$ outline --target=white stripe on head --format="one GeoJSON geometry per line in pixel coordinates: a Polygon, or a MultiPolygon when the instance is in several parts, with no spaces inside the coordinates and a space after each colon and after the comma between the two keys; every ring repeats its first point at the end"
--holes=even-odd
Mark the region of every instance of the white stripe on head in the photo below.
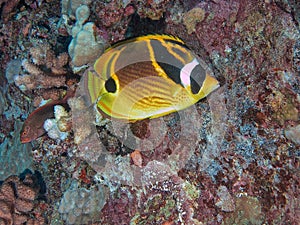
{"type": "Polygon", "coordinates": [[[190,86],[190,76],[192,72],[193,69],[198,65],[199,65],[199,63],[195,57],[194,60],[191,62],[187,64],[181,69],[180,74],[180,78],[181,82],[185,87],[190,86]]]}

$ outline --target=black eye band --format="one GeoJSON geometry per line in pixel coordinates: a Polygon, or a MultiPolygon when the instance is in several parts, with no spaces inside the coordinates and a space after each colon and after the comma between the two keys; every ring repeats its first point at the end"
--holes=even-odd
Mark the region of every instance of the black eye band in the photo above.
{"type": "Polygon", "coordinates": [[[195,94],[199,93],[200,90],[206,77],[206,73],[202,66],[198,64],[192,71],[191,74],[190,78],[191,88],[192,93],[195,94]]]}
{"type": "Polygon", "coordinates": [[[173,80],[176,84],[179,84],[183,86],[181,82],[180,76],[180,72],[181,72],[180,68],[174,66],[166,63],[158,62],[157,62],[159,65],[165,72],[169,78],[173,80]]]}

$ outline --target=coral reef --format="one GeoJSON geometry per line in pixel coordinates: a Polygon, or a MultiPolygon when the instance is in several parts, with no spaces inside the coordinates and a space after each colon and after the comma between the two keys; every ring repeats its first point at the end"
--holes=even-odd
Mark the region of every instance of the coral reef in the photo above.
{"type": "Polygon", "coordinates": [[[167,10],[168,6],[170,6],[168,3],[172,2],[169,0],[154,0],[152,1],[137,1],[136,8],[137,6],[137,13],[142,17],[146,17],[151,19],[152,20],[157,20],[163,17],[163,15],[167,10]]]}
{"type": "Polygon", "coordinates": [[[188,34],[190,34],[195,31],[195,28],[196,24],[204,20],[205,15],[205,11],[201,8],[194,8],[184,14],[183,21],[183,22],[187,29],[188,34]]]}
{"type": "Polygon", "coordinates": [[[294,127],[288,127],[284,132],[286,138],[294,142],[295,144],[300,145],[300,125],[298,125],[294,127]]]}
{"type": "Polygon", "coordinates": [[[99,221],[99,214],[101,210],[106,202],[107,195],[107,191],[103,185],[99,185],[92,187],[88,190],[84,188],[78,188],[78,184],[75,182],[73,182],[68,190],[64,194],[59,206],[58,210],[62,217],[66,222],[68,224],[87,224],[91,222],[95,222],[99,221]]]}
{"type": "Polygon", "coordinates": [[[126,9],[125,10],[126,5],[121,1],[112,1],[105,4],[102,3],[102,7],[105,7],[103,11],[103,9],[100,10],[101,5],[97,10],[96,13],[100,20],[102,25],[106,27],[112,27],[115,25],[116,25],[121,22],[121,21],[124,16],[126,9]]]}
{"type": "Polygon", "coordinates": [[[22,72],[22,61],[19,59],[14,59],[16,60],[11,60],[7,65],[5,72],[5,76],[7,80],[8,83],[12,83],[14,82],[14,78],[16,75],[20,75],[22,72]]]}
{"type": "Polygon", "coordinates": [[[62,0],[61,3],[61,14],[66,15],[75,19],[76,10],[82,5],[88,6],[92,1],[93,0],[62,0]]]}
{"type": "Polygon", "coordinates": [[[248,224],[259,225],[263,223],[263,219],[262,210],[259,200],[255,198],[248,196],[242,196],[236,198],[236,208],[235,212],[230,215],[229,217],[224,220],[224,224],[248,224]]]}
{"type": "MultiPolygon", "coordinates": [[[[30,58],[31,62],[28,60],[23,60],[22,65],[26,73],[23,75],[19,68],[15,69],[10,69],[14,65],[19,66],[19,60],[12,61],[6,71],[6,79],[11,80],[12,75],[14,78],[14,82],[25,94],[29,93],[28,91],[34,90],[38,95],[33,101],[35,106],[39,105],[44,100],[43,98],[55,100],[59,99],[64,92],[64,88],[68,87],[72,85],[71,79],[67,79],[67,70],[65,66],[68,63],[69,57],[67,53],[60,53],[57,57],[47,42],[41,42],[34,47],[30,48],[30,58]]],[[[22,131],[21,140],[23,144],[31,141],[44,134],[45,132],[41,124],[50,116],[53,115],[51,107],[47,108],[40,108],[31,114],[24,124],[22,131]]]]}
{"type": "Polygon", "coordinates": [[[222,211],[226,212],[230,212],[235,211],[235,206],[233,198],[230,194],[226,186],[220,186],[217,191],[218,191],[217,194],[220,199],[220,200],[216,202],[216,206],[220,207],[222,211]]]}
{"type": "Polygon", "coordinates": [[[25,59],[22,64],[24,68],[29,74],[15,76],[15,84],[22,90],[30,90],[38,88],[44,88],[61,87],[66,86],[65,81],[66,83],[66,76],[67,71],[64,67],[68,62],[68,56],[65,52],[56,57],[54,53],[51,49],[49,44],[44,43],[30,49],[30,54],[32,59],[32,63],[25,59]],[[41,69],[41,66],[45,66],[45,69],[41,69]]]}
{"type": "MultiPolygon", "coordinates": [[[[0,106],[0,167],[9,169],[1,171],[0,179],[20,172],[24,167],[35,168],[42,172],[47,186],[47,197],[49,205],[41,205],[27,208],[31,219],[37,218],[42,208],[47,207],[46,222],[50,224],[81,223],[106,224],[274,224],[297,224],[299,220],[300,177],[299,172],[299,126],[300,64],[299,5],[297,1],[258,1],[227,0],[210,1],[128,0],[92,1],[88,0],[38,1],[1,1],[0,44],[0,106]],[[82,69],[87,67],[100,55],[106,44],[136,35],[159,32],[178,36],[211,67],[222,87],[189,109],[154,120],[147,120],[129,125],[116,121],[101,122],[86,94],[81,92],[84,85],[78,80],[85,77],[82,69]],[[72,125],[64,120],[54,122],[60,129],[68,131],[68,138],[61,140],[60,134],[53,139],[46,136],[26,145],[21,145],[18,134],[23,120],[27,117],[32,101],[36,107],[45,99],[60,99],[70,86],[77,87],[76,96],[68,101],[71,109],[68,116],[72,116],[72,125]],[[66,52],[69,48],[72,62],[68,64],[66,52]],[[15,86],[14,77],[20,79],[25,78],[15,86]],[[78,75],[67,75],[73,69],[78,75]],[[90,51],[94,43],[98,50],[90,51]],[[84,214],[86,207],[90,213],[84,214]],[[104,197],[98,199],[97,193],[104,197]]],[[[5,186],[24,184],[22,180],[5,182],[5,186]]],[[[1,213],[9,203],[1,201],[1,213]]],[[[11,196],[18,201],[15,191],[11,196]]],[[[11,220],[9,213],[5,221],[11,220]]],[[[23,210],[19,205],[15,210],[23,210]]]]}
{"type": "Polygon", "coordinates": [[[73,127],[74,135],[74,142],[79,145],[87,139],[93,132],[93,127],[95,130],[95,126],[93,124],[94,118],[93,107],[91,111],[90,105],[86,105],[86,104],[81,97],[75,96],[74,98],[70,98],[68,102],[71,108],[72,114],[73,127]]]}
{"type": "MultiPolygon", "coordinates": [[[[0,143],[2,143],[4,139],[10,139],[11,137],[10,132],[14,129],[10,129],[14,127],[19,130],[20,122],[19,118],[24,119],[27,112],[23,112],[29,109],[29,105],[25,98],[19,89],[12,85],[13,80],[11,75],[15,72],[20,71],[21,67],[18,59],[16,63],[10,63],[5,73],[5,77],[1,72],[0,76],[1,84],[0,88],[1,94],[1,103],[2,101],[1,108],[2,116],[0,129],[1,133],[0,137],[1,137],[0,143]]],[[[17,140],[9,140],[12,142],[19,141],[17,140]]],[[[18,135],[13,135],[16,136],[18,135]]]]}
{"type": "Polygon", "coordinates": [[[104,49],[103,39],[97,38],[94,33],[94,26],[95,26],[93,22],[89,22],[84,24],[88,18],[90,14],[89,8],[85,5],[82,5],[76,9],[76,23],[72,30],[72,36],[73,38],[69,46],[69,54],[72,59],[72,63],[74,67],[73,71],[77,71],[77,67],[81,67],[89,63],[93,63],[102,53],[104,49]]]}
{"type": "Polygon", "coordinates": [[[130,224],[130,219],[134,217],[138,203],[136,197],[135,193],[134,195],[135,190],[133,190],[129,187],[123,187],[118,190],[119,195],[117,196],[110,196],[110,197],[101,212],[101,219],[98,224],[130,224]]]}
{"type": "Polygon", "coordinates": [[[4,21],[7,22],[9,19],[13,14],[14,8],[16,7],[20,0],[6,1],[8,0],[1,0],[0,3],[1,6],[3,4],[2,16],[4,21]]]}
{"type": "Polygon", "coordinates": [[[3,183],[0,186],[0,223],[3,224],[45,224],[45,220],[42,215],[43,211],[40,210],[39,204],[42,204],[42,201],[38,199],[41,188],[38,183],[38,178],[37,174],[26,173],[24,179],[21,179],[17,176],[13,175],[5,179],[3,183]]]}

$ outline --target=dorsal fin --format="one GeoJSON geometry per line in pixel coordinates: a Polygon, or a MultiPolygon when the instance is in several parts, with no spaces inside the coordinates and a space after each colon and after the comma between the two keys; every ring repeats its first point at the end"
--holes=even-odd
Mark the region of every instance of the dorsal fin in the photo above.
{"type": "Polygon", "coordinates": [[[106,52],[121,45],[128,43],[132,43],[132,42],[145,40],[150,39],[163,40],[167,41],[181,45],[182,45],[186,46],[183,40],[177,37],[171,35],[165,34],[150,34],[142,36],[127,38],[123,40],[118,41],[110,46],[111,47],[107,48],[105,52],[106,52]]]}

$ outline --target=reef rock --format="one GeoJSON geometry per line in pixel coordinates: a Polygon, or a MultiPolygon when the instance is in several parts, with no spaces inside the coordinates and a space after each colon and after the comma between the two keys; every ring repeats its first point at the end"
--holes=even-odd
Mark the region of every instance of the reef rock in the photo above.
{"type": "Polygon", "coordinates": [[[94,33],[94,22],[89,22],[84,24],[88,18],[90,14],[90,9],[85,5],[81,5],[76,11],[76,19],[77,21],[75,25],[72,30],[72,36],[73,38],[69,46],[68,50],[70,55],[72,59],[73,70],[74,72],[79,71],[81,67],[85,67],[85,65],[89,63],[93,63],[98,56],[102,53],[104,49],[104,45],[102,40],[98,40],[94,33]]]}
{"type": "Polygon", "coordinates": [[[103,186],[99,185],[93,187],[89,190],[84,188],[78,188],[77,184],[75,181],[65,193],[60,203],[59,212],[64,220],[69,224],[86,224],[92,221],[95,222],[99,219],[100,212],[106,202],[107,194],[106,190],[103,186]]]}

